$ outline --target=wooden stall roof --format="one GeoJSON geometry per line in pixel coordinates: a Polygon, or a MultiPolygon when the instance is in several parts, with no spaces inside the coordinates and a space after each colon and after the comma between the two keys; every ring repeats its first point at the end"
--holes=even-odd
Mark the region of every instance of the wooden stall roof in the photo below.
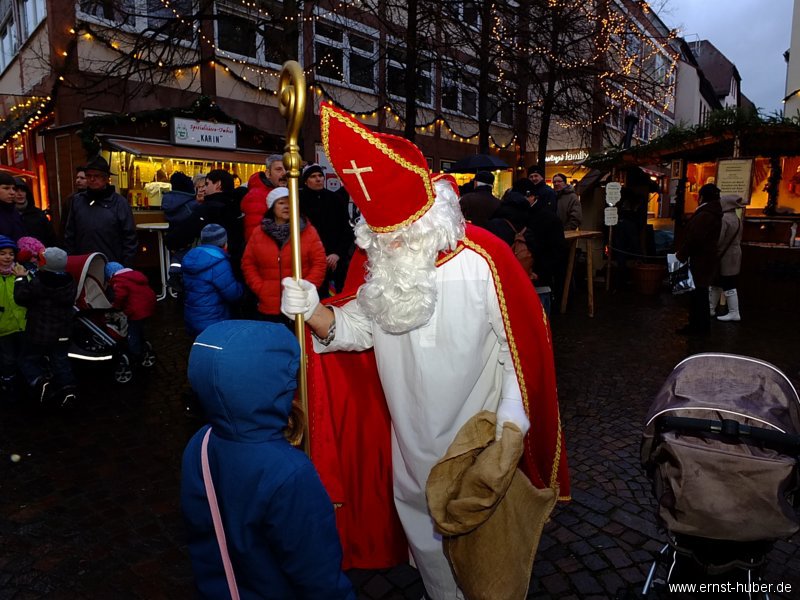
{"type": "Polygon", "coordinates": [[[719,111],[716,120],[710,120],[708,124],[687,129],[677,127],[649,143],[627,149],[615,149],[592,155],[583,161],[584,166],[602,169],[655,164],[677,158],[698,162],[733,156],[737,137],[739,145],[738,156],[791,156],[800,155],[800,123],[796,120],[773,118],[765,119],[751,115],[745,118],[733,111],[719,111]]]}

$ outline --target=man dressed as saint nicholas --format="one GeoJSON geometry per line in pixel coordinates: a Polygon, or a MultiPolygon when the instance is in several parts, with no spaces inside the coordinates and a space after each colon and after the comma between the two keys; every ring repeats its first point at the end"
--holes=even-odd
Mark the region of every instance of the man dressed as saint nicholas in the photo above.
{"type": "Polygon", "coordinates": [[[431,175],[421,150],[403,138],[373,132],[329,103],[320,107],[321,129],[325,152],[363,216],[355,229],[357,247],[344,292],[330,305],[320,305],[315,286],[307,281],[283,280],[282,312],[291,318],[302,313],[313,336],[313,352],[309,358],[309,417],[311,456],[333,501],[339,504],[337,519],[345,555],[344,568],[382,568],[408,560],[408,550],[422,577],[428,595],[436,600],[462,597],[428,510],[424,489],[432,466],[444,455],[459,429],[480,410],[496,412],[499,438],[504,423],[511,422],[527,433],[521,467],[536,488],[553,490],[562,499],[569,497],[567,467],[559,416],[549,326],[533,287],[508,246],[485,230],[464,224],[453,178],[431,175]]]}

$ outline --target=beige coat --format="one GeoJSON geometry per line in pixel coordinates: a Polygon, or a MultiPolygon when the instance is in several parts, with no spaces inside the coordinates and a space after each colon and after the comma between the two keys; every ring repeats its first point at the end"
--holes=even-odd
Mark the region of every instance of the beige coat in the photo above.
{"type": "Polygon", "coordinates": [[[720,258],[720,276],[733,276],[739,274],[741,263],[741,249],[742,227],[741,220],[737,214],[735,209],[744,207],[744,202],[742,198],[736,195],[727,195],[721,197],[720,201],[723,213],[721,229],[717,247],[720,258]]]}
{"type": "Polygon", "coordinates": [[[574,190],[572,186],[567,186],[556,193],[557,199],[557,213],[565,230],[575,230],[580,228],[582,220],[582,209],[579,197],[574,190]]]}

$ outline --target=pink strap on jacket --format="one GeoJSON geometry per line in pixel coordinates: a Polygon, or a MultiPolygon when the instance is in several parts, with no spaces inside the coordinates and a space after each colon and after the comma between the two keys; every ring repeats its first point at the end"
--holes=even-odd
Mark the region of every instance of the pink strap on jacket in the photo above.
{"type": "Polygon", "coordinates": [[[211,428],[209,428],[203,439],[201,453],[202,469],[204,482],[217,540],[221,555],[231,597],[232,600],[239,600],[239,595],[234,573],[227,547],[224,529],[218,505],[214,486],[210,471],[207,449],[211,428]]]}

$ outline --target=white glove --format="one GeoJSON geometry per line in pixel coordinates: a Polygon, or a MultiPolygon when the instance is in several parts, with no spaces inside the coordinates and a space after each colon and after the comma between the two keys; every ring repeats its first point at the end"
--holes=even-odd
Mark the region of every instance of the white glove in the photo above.
{"type": "Polygon", "coordinates": [[[284,315],[293,320],[297,314],[303,314],[305,320],[310,319],[319,304],[319,296],[316,288],[311,282],[304,280],[297,281],[289,277],[285,277],[282,281],[281,311],[284,315]]]}
{"type": "Polygon", "coordinates": [[[506,422],[511,422],[517,426],[522,432],[524,436],[529,429],[530,423],[526,414],[522,400],[518,398],[508,397],[506,398],[501,398],[496,415],[496,440],[500,440],[503,430],[503,424],[506,422]]]}

